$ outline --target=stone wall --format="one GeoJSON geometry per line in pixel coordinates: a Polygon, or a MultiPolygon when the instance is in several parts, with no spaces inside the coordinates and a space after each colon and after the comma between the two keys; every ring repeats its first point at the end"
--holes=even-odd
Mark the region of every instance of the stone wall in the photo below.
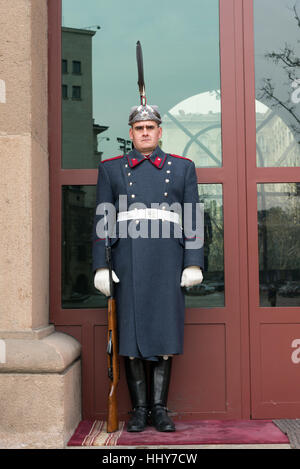
{"type": "Polygon", "coordinates": [[[80,345],[73,337],[57,332],[49,322],[49,177],[47,88],[48,84],[48,56],[47,0],[0,0],[0,223],[0,427],[0,448],[60,448],[64,446],[80,419],[81,406],[80,387],[80,345]]]}

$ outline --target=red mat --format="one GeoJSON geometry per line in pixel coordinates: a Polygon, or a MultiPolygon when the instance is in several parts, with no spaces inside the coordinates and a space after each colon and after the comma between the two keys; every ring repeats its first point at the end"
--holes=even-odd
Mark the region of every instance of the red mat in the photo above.
{"type": "Polygon", "coordinates": [[[158,432],[152,427],[147,427],[144,432],[136,433],[131,433],[126,431],[126,424],[120,421],[119,431],[110,434],[106,432],[106,421],[81,421],[74,434],[68,443],[68,446],[134,446],[145,445],[150,446],[167,445],[171,446],[186,445],[223,444],[288,444],[289,440],[271,420],[211,420],[189,421],[175,421],[176,428],[175,432],[166,433],[158,432]]]}

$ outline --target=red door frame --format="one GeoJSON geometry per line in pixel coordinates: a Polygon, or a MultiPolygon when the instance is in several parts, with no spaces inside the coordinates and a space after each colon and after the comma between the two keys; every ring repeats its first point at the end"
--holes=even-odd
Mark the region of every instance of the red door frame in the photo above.
{"type": "MultiPolygon", "coordinates": [[[[190,309],[186,310],[186,326],[222,327],[224,336],[224,349],[218,350],[218,354],[223,354],[225,358],[224,383],[226,399],[223,411],[194,412],[193,416],[203,418],[250,418],[249,330],[248,301],[248,266],[245,178],[245,110],[244,81],[243,3],[238,0],[220,0],[220,37],[222,112],[222,140],[223,166],[219,168],[205,168],[197,170],[198,183],[218,183],[223,185],[225,281],[226,304],[224,308],[190,309]]],[[[79,340],[82,345],[82,378],[83,418],[104,417],[104,411],[99,412],[95,410],[95,384],[108,388],[104,359],[99,359],[97,354],[99,350],[105,355],[104,333],[107,322],[106,309],[62,309],[61,304],[61,189],[62,185],[96,185],[97,170],[83,170],[61,169],[61,0],[50,0],[48,4],[49,26],[49,137],[50,173],[50,321],[54,323],[57,329],[69,333],[79,340]],[[103,344],[97,345],[95,341],[95,329],[103,339],[103,344]],[[101,377],[98,373],[103,367],[101,377]]],[[[195,366],[195,362],[184,366],[195,366]]],[[[249,131],[246,136],[253,138],[249,131]]],[[[187,383],[187,394],[190,387],[187,383]]]]}
{"type": "Polygon", "coordinates": [[[300,307],[260,307],[259,290],[258,224],[257,215],[257,184],[262,183],[300,182],[300,169],[284,167],[256,167],[256,126],[255,103],[255,66],[253,0],[243,0],[244,30],[244,41],[245,73],[246,159],[247,186],[248,242],[249,274],[249,304],[250,326],[251,360],[251,385],[252,417],[257,418],[300,418],[300,399],[293,401],[290,395],[290,390],[300,385],[300,377],[298,366],[291,363],[292,350],[290,337],[296,338],[300,336],[300,307]],[[282,375],[282,400],[268,398],[264,393],[264,383],[274,381],[274,387],[281,388],[280,383],[276,385],[277,378],[271,370],[266,366],[266,362],[270,361],[271,353],[266,360],[267,349],[274,350],[279,347],[279,351],[274,353],[276,372],[282,375]],[[279,339],[279,343],[272,342],[272,337],[279,339]],[[275,329],[279,330],[274,334],[275,329]]]}

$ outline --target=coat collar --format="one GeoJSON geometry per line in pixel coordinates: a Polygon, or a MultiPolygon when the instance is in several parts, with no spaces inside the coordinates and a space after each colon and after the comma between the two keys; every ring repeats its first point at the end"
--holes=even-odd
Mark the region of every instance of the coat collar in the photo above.
{"type": "Polygon", "coordinates": [[[129,167],[133,168],[139,164],[147,159],[156,167],[160,170],[162,168],[166,160],[167,155],[163,152],[159,146],[157,146],[150,156],[146,157],[140,153],[135,149],[131,150],[127,156],[129,167]]]}

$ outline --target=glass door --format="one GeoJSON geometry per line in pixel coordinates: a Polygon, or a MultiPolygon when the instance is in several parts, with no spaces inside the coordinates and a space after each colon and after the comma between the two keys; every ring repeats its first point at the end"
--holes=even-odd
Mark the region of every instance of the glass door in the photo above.
{"type": "Polygon", "coordinates": [[[246,0],[245,5],[245,22],[250,30],[245,30],[245,47],[254,53],[247,56],[245,75],[246,79],[247,154],[248,243],[250,307],[252,416],[256,418],[297,418],[300,414],[300,399],[298,391],[300,383],[299,365],[300,323],[300,251],[299,247],[300,229],[299,209],[300,165],[300,90],[299,71],[300,57],[299,36],[300,2],[293,0],[246,0]]]}
{"type": "MultiPolygon", "coordinates": [[[[233,22],[237,14],[241,19],[241,6],[235,0],[191,0],[186,4],[179,0],[153,1],[144,11],[137,0],[107,2],[96,0],[54,0],[49,7],[50,17],[61,18],[61,35],[49,51],[60,63],[60,73],[50,79],[50,93],[61,98],[61,107],[56,106],[56,117],[51,120],[56,132],[52,139],[51,168],[52,225],[51,278],[51,315],[57,329],[74,335],[82,344],[83,384],[83,416],[104,418],[109,383],[106,379],[106,298],[94,289],[91,262],[91,237],[98,163],[102,160],[122,154],[131,148],[127,125],[130,108],[139,102],[135,50],[136,42],[140,39],[143,49],[147,102],[159,105],[163,120],[162,150],[191,158],[196,163],[200,198],[205,208],[205,278],[202,286],[186,290],[185,355],[176,358],[170,392],[169,407],[183,417],[193,414],[203,418],[234,418],[247,413],[247,404],[243,407],[243,396],[249,366],[241,364],[241,328],[247,325],[247,304],[241,301],[242,282],[244,278],[244,260],[238,253],[240,248],[238,219],[239,209],[238,180],[238,99],[236,86],[242,61],[242,50],[234,44],[241,44],[241,33],[233,22]]],[[[121,367],[120,411],[125,417],[129,408],[129,399],[121,367]]]]}

